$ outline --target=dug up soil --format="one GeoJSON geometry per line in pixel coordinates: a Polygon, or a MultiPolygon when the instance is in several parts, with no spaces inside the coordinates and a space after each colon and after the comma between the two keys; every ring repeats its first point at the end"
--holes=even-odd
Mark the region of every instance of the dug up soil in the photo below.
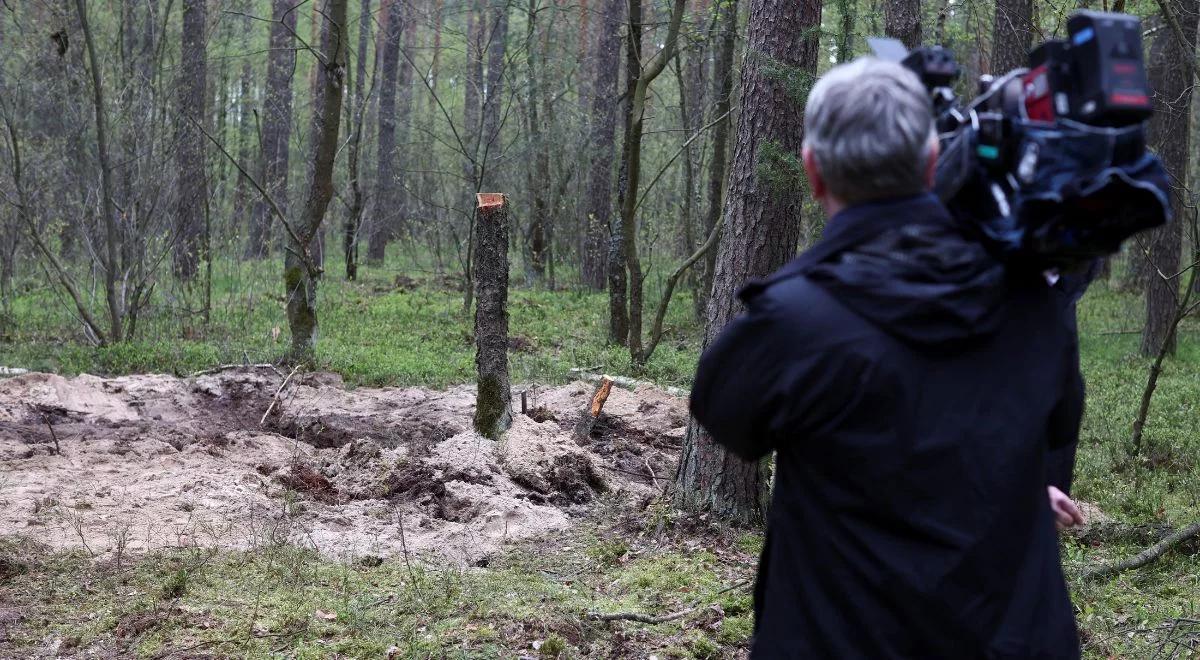
{"type": "Polygon", "coordinates": [[[57,548],[81,548],[97,557],[175,547],[200,546],[244,549],[279,543],[299,544],[338,557],[389,557],[404,553],[467,565],[481,562],[510,542],[554,534],[588,512],[600,498],[644,505],[672,477],[686,422],[686,401],[647,386],[636,391],[614,389],[591,436],[577,440],[573,430],[594,389],[584,382],[553,388],[525,387],[528,414],[517,413],[511,430],[499,441],[486,440],[471,429],[475,390],[465,386],[442,391],[417,388],[347,389],[336,375],[322,373],[286,375],[268,367],[228,369],[187,379],[155,374],[110,378],[33,373],[0,379],[0,535],[23,535],[57,548]]]}

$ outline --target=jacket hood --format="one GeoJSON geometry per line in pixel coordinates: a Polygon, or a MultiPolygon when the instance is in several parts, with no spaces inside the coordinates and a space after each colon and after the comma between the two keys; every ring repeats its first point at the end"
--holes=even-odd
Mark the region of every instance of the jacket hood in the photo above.
{"type": "Polygon", "coordinates": [[[906,342],[921,344],[955,343],[994,333],[1003,317],[1005,268],[989,254],[982,244],[964,235],[941,203],[932,194],[853,207],[832,217],[820,242],[775,276],[743,290],[743,298],[752,297],[776,279],[802,274],[837,297],[839,301],[880,329],[906,342]]]}

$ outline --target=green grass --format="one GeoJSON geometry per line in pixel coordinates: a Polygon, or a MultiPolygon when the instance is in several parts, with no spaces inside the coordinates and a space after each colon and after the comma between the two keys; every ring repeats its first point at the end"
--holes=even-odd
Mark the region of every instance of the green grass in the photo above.
{"type": "Polygon", "coordinates": [[[698,531],[706,546],[726,555],[723,563],[712,552],[694,550],[697,530],[690,527],[686,534],[669,526],[661,538],[653,539],[628,527],[629,521],[604,525],[593,519],[571,534],[496,558],[487,569],[430,566],[397,558],[372,566],[350,559],[335,561],[293,546],[271,546],[243,552],[188,550],[154,553],[124,566],[97,564],[81,553],[47,553],[28,541],[0,540],[0,565],[10,572],[0,584],[0,603],[20,610],[22,620],[0,640],[0,655],[23,655],[48,646],[66,652],[85,649],[103,654],[153,657],[165,653],[213,653],[222,657],[381,658],[392,648],[398,658],[496,658],[524,654],[543,657],[605,657],[626,647],[640,657],[651,651],[663,657],[727,657],[747,640],[751,629],[747,589],[715,593],[749,576],[753,557],[735,550],[730,535],[712,527],[698,531]],[[659,615],[698,604],[723,606],[723,613],[708,608],[687,619],[652,627],[634,623],[592,621],[586,613],[631,611],[659,615]],[[595,561],[589,548],[621,533],[631,554],[616,562],[595,561]]]}
{"type": "MultiPolygon", "coordinates": [[[[248,262],[239,265],[229,261],[215,268],[212,316],[207,324],[202,323],[199,314],[187,315],[164,293],[143,317],[136,338],[124,344],[101,348],[88,346],[70,311],[48,286],[29,281],[13,303],[11,330],[0,334],[0,365],[73,375],[84,372],[102,375],[154,372],[186,374],[219,364],[278,361],[287,350],[288,336],[278,264],[271,262],[248,262]]],[[[337,275],[341,270],[332,263],[318,290],[318,360],[322,368],[340,373],[353,385],[419,385],[442,387],[474,379],[473,319],[463,311],[462,296],[451,280],[431,274],[404,275],[398,288],[396,273],[386,268],[365,268],[360,282],[348,282],[337,275]]],[[[627,350],[607,344],[607,295],[573,290],[555,291],[522,287],[518,282],[510,294],[510,334],[518,344],[511,357],[510,370],[515,381],[561,383],[571,379],[570,368],[585,367],[625,374],[634,373],[627,350]]],[[[663,342],[639,376],[667,384],[686,385],[693,371],[699,342],[687,295],[677,295],[669,310],[663,342]]],[[[657,305],[659,278],[648,281],[647,304],[657,305]]]]}

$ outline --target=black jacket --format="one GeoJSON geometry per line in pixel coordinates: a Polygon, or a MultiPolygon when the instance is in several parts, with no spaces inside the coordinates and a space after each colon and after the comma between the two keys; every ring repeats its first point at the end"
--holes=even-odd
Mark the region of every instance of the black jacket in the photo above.
{"type": "Polygon", "coordinates": [[[775,486],[755,596],[756,623],[752,654],[757,658],[1078,658],[1079,650],[1072,608],[1061,571],[1054,526],[1045,488],[1046,449],[1077,439],[1082,394],[1074,336],[1060,295],[1038,274],[1021,277],[1007,272],[976,243],[964,237],[935,197],[926,196],[853,207],[832,218],[821,241],[779,272],[742,290],[747,313],[730,324],[702,356],[691,399],[692,412],[718,443],[749,460],[777,451],[775,486]]]}

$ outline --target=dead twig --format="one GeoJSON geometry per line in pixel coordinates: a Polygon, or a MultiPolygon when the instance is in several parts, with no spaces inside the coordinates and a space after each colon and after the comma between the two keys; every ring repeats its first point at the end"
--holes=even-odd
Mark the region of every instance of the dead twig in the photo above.
{"type": "Polygon", "coordinates": [[[60,445],[54,428],[48,417],[42,412],[41,418],[49,430],[55,447],[55,454],[61,456],[62,454],[60,445]]]}
{"type": "Polygon", "coordinates": [[[1095,579],[1105,577],[1128,570],[1141,567],[1152,562],[1160,557],[1172,548],[1187,540],[1200,535],[1200,522],[1195,522],[1177,531],[1132,557],[1116,562],[1095,566],[1084,571],[1082,575],[1083,579],[1095,579]]]}
{"type": "Polygon", "coordinates": [[[404,529],[404,520],[403,513],[399,505],[393,504],[393,511],[397,521],[402,549],[402,556],[413,588],[417,593],[418,598],[423,602],[425,602],[424,594],[412,563],[404,529]]]}
{"type": "Polygon", "coordinates": [[[270,404],[260,420],[260,426],[264,426],[268,417],[278,402],[281,394],[297,371],[298,371],[301,365],[296,365],[293,369],[283,381],[275,393],[270,404]]]}
{"type": "MultiPolygon", "coordinates": [[[[631,613],[625,612],[608,614],[596,612],[588,612],[586,618],[597,621],[618,621],[625,620],[656,625],[682,618],[699,610],[709,607],[713,603],[703,602],[670,614],[662,615],[657,617],[639,613],[631,613]]],[[[714,593],[710,598],[750,585],[752,580],[745,580],[714,593]]]]}

